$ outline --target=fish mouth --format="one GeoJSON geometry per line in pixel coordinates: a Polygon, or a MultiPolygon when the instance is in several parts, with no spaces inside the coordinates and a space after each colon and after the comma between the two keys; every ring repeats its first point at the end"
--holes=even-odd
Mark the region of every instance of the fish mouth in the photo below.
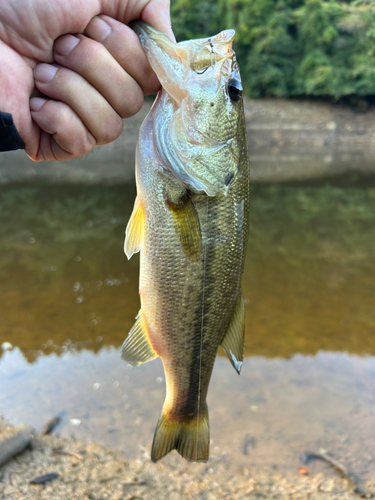
{"type": "Polygon", "coordinates": [[[147,23],[143,21],[139,20],[134,20],[136,21],[132,21],[129,23],[129,27],[135,31],[138,36],[141,36],[141,33],[144,32],[147,34],[153,33],[159,33],[161,32],[157,30],[147,23]]]}
{"type": "Polygon", "coordinates": [[[182,49],[180,45],[170,40],[165,33],[159,31],[143,21],[133,21],[129,25],[138,36],[149,63],[156,74],[162,86],[175,101],[180,104],[188,92],[180,86],[187,69],[186,60],[186,50],[182,49]]]}
{"type": "Polygon", "coordinates": [[[157,65],[159,59],[162,59],[162,54],[166,55],[170,58],[183,60],[186,52],[179,47],[180,44],[174,42],[168,38],[166,34],[160,31],[143,21],[132,21],[129,25],[138,36],[140,40],[142,47],[145,51],[148,59],[155,72],[158,74],[157,69],[153,66],[157,65]]]}
{"type": "Polygon", "coordinates": [[[232,66],[235,60],[232,44],[235,36],[235,31],[231,29],[225,30],[214,36],[208,38],[189,40],[177,43],[169,39],[165,33],[159,31],[143,21],[134,21],[129,25],[135,32],[139,38],[148,60],[164,89],[179,103],[186,95],[193,79],[199,75],[203,75],[213,82],[212,85],[218,88],[232,75],[232,66]]]}
{"type": "Polygon", "coordinates": [[[176,56],[188,59],[194,64],[190,65],[190,69],[195,69],[193,66],[200,63],[194,59],[197,59],[196,55],[192,57],[192,53],[199,53],[199,59],[205,59],[204,61],[200,61],[201,65],[211,65],[215,62],[226,58],[233,55],[232,48],[232,43],[235,37],[235,30],[231,29],[225,30],[214,36],[208,38],[189,40],[180,43],[174,42],[168,38],[166,34],[156,29],[144,21],[136,20],[138,21],[132,21],[129,25],[139,37],[142,45],[146,44],[147,40],[151,40],[157,44],[161,49],[167,52],[172,56],[176,56]],[[207,53],[202,55],[202,51],[207,53]]]}
{"type": "Polygon", "coordinates": [[[162,32],[154,28],[150,25],[143,21],[137,20],[138,21],[133,21],[128,25],[137,34],[141,41],[142,46],[146,43],[148,39],[153,40],[162,50],[170,51],[173,46],[178,45],[173,42],[162,32]]]}

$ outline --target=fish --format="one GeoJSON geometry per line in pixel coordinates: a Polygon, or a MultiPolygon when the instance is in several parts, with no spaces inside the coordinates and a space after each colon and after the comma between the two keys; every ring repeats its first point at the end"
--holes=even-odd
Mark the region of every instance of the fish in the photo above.
{"type": "Polygon", "coordinates": [[[137,34],[151,66],[160,81],[162,88],[141,127],[136,152],[136,174],[137,194],[132,214],[127,225],[124,249],[128,258],[140,251],[140,273],[139,290],[141,305],[136,321],[122,346],[122,359],[135,366],[160,356],[165,371],[166,393],[164,405],[155,432],[151,452],[151,461],[158,461],[174,449],[188,461],[207,462],[209,455],[209,426],[206,396],[217,352],[220,344],[239,375],[242,366],[244,349],[244,302],[241,286],[248,234],[249,210],[249,162],[243,106],[243,88],[235,54],[232,48],[235,31],[229,29],[209,38],[185,41],[176,43],[148,24],[138,21],[131,26],[137,34]]]}

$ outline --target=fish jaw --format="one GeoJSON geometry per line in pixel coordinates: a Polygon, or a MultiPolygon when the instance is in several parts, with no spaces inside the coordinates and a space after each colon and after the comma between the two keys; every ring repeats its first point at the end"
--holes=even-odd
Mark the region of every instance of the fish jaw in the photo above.
{"type": "Polygon", "coordinates": [[[138,22],[132,25],[140,39],[150,64],[158,76],[163,88],[157,104],[159,109],[154,112],[155,119],[154,128],[158,152],[166,168],[189,189],[196,194],[205,194],[209,196],[227,195],[238,173],[238,126],[242,108],[242,99],[233,100],[228,90],[229,86],[242,96],[242,84],[232,44],[235,34],[234,30],[226,30],[210,38],[174,43],[163,33],[142,22],[138,22]],[[168,109],[168,117],[161,108],[168,109]]]}
{"type": "Polygon", "coordinates": [[[142,46],[145,52],[149,62],[156,74],[162,86],[177,102],[181,102],[186,93],[178,84],[178,80],[182,80],[187,68],[184,62],[183,49],[180,49],[179,44],[173,42],[164,34],[146,23],[141,21],[131,23],[131,26],[139,37],[142,46]],[[172,74],[169,68],[173,68],[172,74]]]}
{"type": "Polygon", "coordinates": [[[164,33],[157,30],[143,21],[132,22],[132,27],[139,37],[143,48],[146,53],[149,62],[159,79],[163,88],[172,96],[176,96],[176,101],[180,102],[181,98],[186,92],[192,81],[201,82],[206,86],[218,88],[227,74],[223,73],[221,65],[234,56],[232,45],[235,35],[235,30],[225,30],[212,37],[175,43],[168,38],[164,33]],[[199,77],[211,69],[204,77],[199,77]]]}

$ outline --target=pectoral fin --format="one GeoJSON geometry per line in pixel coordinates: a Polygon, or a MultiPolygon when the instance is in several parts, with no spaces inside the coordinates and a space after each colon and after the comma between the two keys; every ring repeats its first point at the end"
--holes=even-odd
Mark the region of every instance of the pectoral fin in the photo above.
{"type": "Polygon", "coordinates": [[[244,344],[244,325],[245,311],[242,291],[240,291],[233,316],[227,332],[222,341],[221,345],[238,374],[240,374],[243,360],[244,344]]]}
{"type": "Polygon", "coordinates": [[[151,345],[147,331],[147,327],[142,314],[142,311],[140,311],[134,324],[122,346],[121,351],[121,357],[130,364],[135,366],[146,362],[158,357],[158,355],[151,345]]]}
{"type": "Polygon", "coordinates": [[[189,195],[187,193],[184,197],[180,199],[178,204],[167,199],[167,203],[171,211],[175,230],[185,253],[192,261],[197,260],[201,251],[201,234],[199,218],[194,205],[189,195]]]}
{"type": "Polygon", "coordinates": [[[140,251],[143,243],[144,232],[145,226],[145,221],[144,210],[141,203],[139,196],[137,196],[134,206],[133,211],[129,220],[126,230],[126,234],[124,247],[124,251],[128,259],[130,259],[132,255],[140,251]]]}

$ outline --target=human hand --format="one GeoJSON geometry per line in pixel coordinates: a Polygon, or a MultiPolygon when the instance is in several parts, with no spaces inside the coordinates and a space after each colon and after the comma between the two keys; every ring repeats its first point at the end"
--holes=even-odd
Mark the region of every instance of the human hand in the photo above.
{"type": "Polygon", "coordinates": [[[79,157],[87,153],[96,145],[108,143],[116,139],[122,132],[122,119],[137,114],[143,103],[143,96],[157,91],[161,86],[148,63],[137,36],[126,24],[135,19],[142,19],[174,38],[170,27],[169,0],[53,0],[16,0],[12,2],[0,0],[0,110],[11,113],[18,131],[25,144],[26,153],[34,160],[67,160],[79,157]]]}

